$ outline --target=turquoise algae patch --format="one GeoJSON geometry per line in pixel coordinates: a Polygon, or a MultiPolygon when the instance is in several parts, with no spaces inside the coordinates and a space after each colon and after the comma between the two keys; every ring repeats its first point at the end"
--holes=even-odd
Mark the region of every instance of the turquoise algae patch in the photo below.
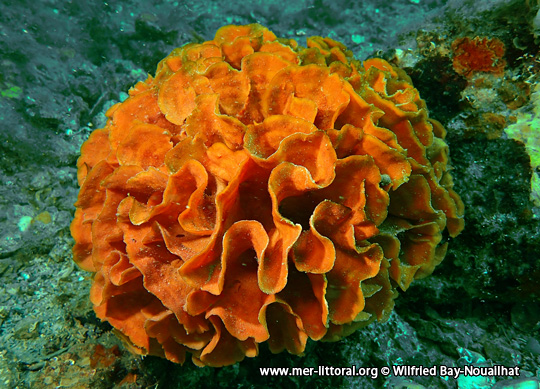
{"type": "Polygon", "coordinates": [[[532,171],[530,200],[534,203],[535,206],[540,206],[540,83],[534,87],[534,91],[531,95],[532,113],[530,109],[530,105],[525,107],[526,111],[519,112],[517,116],[517,122],[509,126],[505,129],[505,133],[511,138],[523,143],[528,154],[529,154],[532,171]]]}

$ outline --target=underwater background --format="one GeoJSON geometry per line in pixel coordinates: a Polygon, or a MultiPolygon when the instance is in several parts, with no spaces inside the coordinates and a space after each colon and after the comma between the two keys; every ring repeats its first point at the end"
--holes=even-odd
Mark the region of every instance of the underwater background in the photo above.
{"type": "Polygon", "coordinates": [[[537,0],[447,1],[430,0],[360,1],[343,0],[190,2],[109,1],[105,2],[0,0],[0,388],[139,388],[214,387],[249,388],[258,386],[372,388],[539,388],[540,370],[540,78],[540,5],[537,0]],[[174,49],[188,43],[209,40],[222,25],[260,23],[280,37],[293,38],[304,46],[306,37],[318,35],[341,41],[361,60],[378,56],[405,70],[428,105],[430,115],[446,127],[455,189],[465,203],[465,230],[450,242],[446,257],[430,277],[417,281],[396,299],[396,306],[387,323],[374,323],[336,343],[308,342],[304,357],[284,353],[273,355],[263,343],[258,356],[224,368],[196,367],[189,359],[182,367],[156,357],[143,358],[130,354],[108,325],[97,319],[89,300],[90,274],[77,268],[72,260],[70,226],[78,191],[75,166],[81,145],[93,130],[105,126],[105,111],[115,103],[126,99],[129,87],[155,73],[157,63],[174,49]],[[262,376],[261,367],[352,367],[414,366],[519,366],[521,376],[384,376],[262,376]]]}

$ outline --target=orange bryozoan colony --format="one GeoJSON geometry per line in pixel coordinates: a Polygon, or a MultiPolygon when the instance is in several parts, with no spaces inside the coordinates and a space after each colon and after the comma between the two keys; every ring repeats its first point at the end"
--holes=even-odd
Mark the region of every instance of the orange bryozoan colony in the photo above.
{"type": "Polygon", "coordinates": [[[81,187],[71,230],[76,242],[73,256],[80,267],[95,273],[90,297],[98,317],[109,322],[135,353],[161,356],[182,364],[188,351],[197,365],[223,366],[257,355],[259,343],[267,342],[271,352],[303,353],[307,339],[334,341],[371,322],[389,317],[398,288],[406,291],[413,279],[429,275],[445,255],[447,243],[442,243],[444,229],[454,238],[463,228],[463,207],[447,171],[448,151],[442,126],[428,117],[426,107],[405,73],[380,59],[357,62],[343,44],[327,38],[308,38],[308,48],[299,47],[294,40],[280,39],[260,25],[222,27],[212,41],[177,48],[159,64],[156,75],[132,87],[129,98],[109,109],[107,127],[94,131],[82,147],[78,165],[78,181],[81,187]]]}

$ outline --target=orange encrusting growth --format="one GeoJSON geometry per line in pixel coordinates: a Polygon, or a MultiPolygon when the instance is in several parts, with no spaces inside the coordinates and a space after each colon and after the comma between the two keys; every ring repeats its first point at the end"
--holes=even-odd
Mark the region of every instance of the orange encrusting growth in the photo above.
{"type": "Polygon", "coordinates": [[[109,109],[107,127],[93,132],[82,148],[77,170],[81,188],[71,229],[75,239],[74,258],[81,268],[95,273],[90,297],[98,317],[109,322],[133,352],[161,356],[181,364],[189,352],[197,365],[224,366],[258,354],[258,344],[266,341],[273,352],[303,353],[308,338],[334,341],[373,321],[389,317],[398,288],[406,290],[414,279],[429,275],[445,255],[447,243],[441,243],[444,229],[454,238],[463,228],[463,207],[447,170],[448,153],[443,126],[428,117],[425,104],[405,73],[382,60],[356,61],[342,43],[321,37],[308,38],[308,48],[302,48],[293,40],[280,39],[260,25],[222,27],[212,41],[177,48],[159,64],[156,75],[130,89],[129,99],[109,109]]]}
{"type": "Polygon", "coordinates": [[[471,40],[469,37],[457,38],[452,44],[453,56],[453,68],[457,73],[469,78],[479,72],[491,73],[497,76],[503,75],[506,62],[503,58],[505,51],[504,44],[497,38],[492,39],[476,37],[471,40]]]}

